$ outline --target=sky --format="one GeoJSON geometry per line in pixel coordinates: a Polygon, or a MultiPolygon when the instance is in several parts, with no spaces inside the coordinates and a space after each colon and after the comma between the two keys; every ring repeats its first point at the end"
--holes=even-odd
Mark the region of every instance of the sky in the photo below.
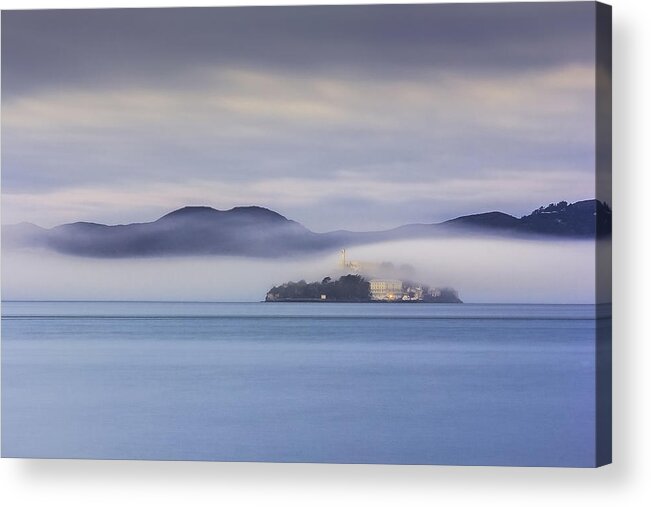
{"type": "Polygon", "coordinates": [[[431,223],[470,213],[499,210],[520,216],[544,204],[561,200],[574,201],[594,197],[594,110],[595,106],[594,3],[469,4],[381,6],[3,11],[2,16],[2,223],[32,222],[45,227],[80,220],[113,224],[148,221],[184,205],[208,205],[222,210],[241,205],[264,205],[315,230],[376,230],[411,223],[431,223]]]}

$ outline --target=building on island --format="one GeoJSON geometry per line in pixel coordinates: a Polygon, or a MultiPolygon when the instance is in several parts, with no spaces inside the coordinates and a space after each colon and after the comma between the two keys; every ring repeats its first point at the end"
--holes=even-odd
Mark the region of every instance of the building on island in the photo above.
{"type": "Polygon", "coordinates": [[[345,249],[341,249],[340,253],[339,270],[344,273],[351,273],[356,274],[367,273],[377,271],[381,267],[379,263],[351,260],[347,259],[347,253],[345,249]]]}
{"type": "Polygon", "coordinates": [[[402,280],[390,279],[372,279],[370,281],[371,299],[376,300],[380,300],[393,301],[402,299],[403,295],[402,289],[403,285],[402,280]]]}
{"type": "MultiPolygon", "coordinates": [[[[338,266],[340,272],[347,276],[356,275],[362,278],[364,282],[368,281],[370,288],[370,301],[400,302],[428,302],[461,303],[457,292],[451,288],[431,288],[427,285],[413,281],[413,267],[409,271],[410,266],[401,266],[397,268],[390,262],[375,263],[371,262],[350,260],[345,249],[341,249],[338,266]]],[[[321,293],[321,300],[326,300],[326,296],[321,293]]],[[[327,295],[328,300],[332,299],[327,295]]]]}
{"type": "Polygon", "coordinates": [[[424,297],[425,291],[420,285],[414,286],[408,286],[405,284],[403,284],[403,292],[402,301],[422,301],[424,297]]]}

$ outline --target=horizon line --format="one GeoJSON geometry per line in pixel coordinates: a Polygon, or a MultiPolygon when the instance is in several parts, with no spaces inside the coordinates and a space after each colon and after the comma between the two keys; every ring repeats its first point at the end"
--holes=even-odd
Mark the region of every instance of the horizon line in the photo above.
{"type": "MultiPolygon", "coordinates": [[[[32,222],[24,220],[19,222],[0,223],[0,226],[11,226],[25,224],[33,225],[43,229],[51,229],[62,225],[66,225],[78,223],[84,223],[96,225],[103,225],[111,227],[128,225],[152,223],[166,216],[181,210],[188,209],[208,209],[220,212],[229,212],[240,209],[255,208],[265,210],[277,214],[286,219],[302,224],[303,222],[293,218],[289,218],[285,215],[271,208],[257,204],[244,204],[238,205],[225,209],[216,208],[208,204],[199,204],[195,205],[183,205],[166,212],[154,219],[148,222],[140,221],[135,221],[109,224],[88,220],[77,220],[70,222],[65,222],[49,227],[44,227],[32,222]]],[[[471,216],[494,213],[502,213],[520,219],[522,217],[503,211],[497,209],[493,209],[488,211],[482,211],[472,212],[451,217],[438,222],[408,222],[392,228],[413,225],[439,225],[455,219],[471,216]]],[[[612,210],[611,203],[600,200],[595,196],[570,202],[563,199],[531,209],[530,213],[542,207],[562,202],[566,202],[570,205],[588,201],[596,201],[606,205],[612,210]]],[[[386,229],[380,229],[371,231],[361,231],[364,232],[380,232],[386,229]]],[[[333,229],[325,232],[337,232],[344,229],[333,229]]],[[[352,232],[361,232],[359,231],[349,231],[352,232]]]]}

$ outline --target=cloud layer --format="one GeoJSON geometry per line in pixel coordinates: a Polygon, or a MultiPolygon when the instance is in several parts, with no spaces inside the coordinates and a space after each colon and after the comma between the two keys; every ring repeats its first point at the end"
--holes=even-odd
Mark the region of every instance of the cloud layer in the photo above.
{"type": "Polygon", "coordinates": [[[410,222],[434,222],[461,214],[498,209],[520,215],[541,204],[559,199],[574,200],[594,197],[594,8],[591,3],[471,5],[68,11],[22,11],[3,14],[2,190],[4,223],[28,220],[45,226],[79,219],[112,223],[149,220],[185,204],[206,204],[221,208],[251,204],[266,205],[316,230],[384,228],[410,222]]]}
{"type": "MultiPolygon", "coordinates": [[[[320,280],[325,276],[337,276],[339,256],[335,254],[288,260],[264,260],[221,257],[195,258],[122,259],[118,260],[92,259],[22,251],[3,253],[2,279],[2,299],[71,300],[148,300],[261,301],[272,286],[291,280],[320,280]]],[[[593,241],[528,241],[475,238],[474,239],[401,241],[352,248],[348,252],[350,259],[367,262],[390,262],[411,265],[414,280],[434,286],[451,286],[457,289],[465,303],[593,303],[595,295],[595,246],[593,241]]]]}

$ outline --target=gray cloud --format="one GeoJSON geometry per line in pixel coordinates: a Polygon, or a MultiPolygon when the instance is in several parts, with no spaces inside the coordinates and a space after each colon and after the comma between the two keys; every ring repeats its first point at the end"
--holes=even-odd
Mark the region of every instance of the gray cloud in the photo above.
{"type": "Polygon", "coordinates": [[[304,72],[324,69],[328,72],[346,72],[354,69],[382,75],[399,73],[408,77],[424,68],[483,69],[487,71],[546,66],[579,61],[592,62],[594,52],[590,35],[594,32],[594,5],[586,2],[471,5],[338,6],[284,7],[4,11],[2,17],[3,92],[9,97],[43,87],[64,88],[73,83],[150,82],[153,76],[174,81],[189,70],[206,65],[243,65],[257,68],[261,66],[304,72]]]}

